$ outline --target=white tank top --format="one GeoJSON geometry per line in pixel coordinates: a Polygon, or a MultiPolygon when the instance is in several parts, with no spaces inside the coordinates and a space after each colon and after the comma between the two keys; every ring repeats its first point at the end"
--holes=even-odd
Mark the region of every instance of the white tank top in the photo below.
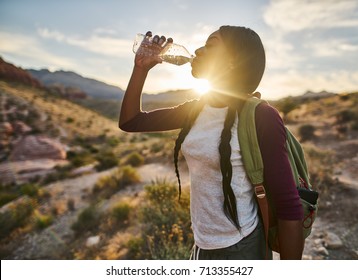
{"type": "Polygon", "coordinates": [[[194,235],[194,239],[197,246],[203,249],[216,249],[228,247],[238,242],[253,231],[258,224],[257,205],[254,198],[253,189],[246,175],[241,157],[237,133],[238,120],[237,115],[232,130],[231,149],[232,147],[231,160],[233,171],[231,186],[237,199],[237,209],[239,222],[242,230],[240,232],[226,216],[223,209],[223,201],[222,176],[220,168],[219,154],[218,147],[220,142],[220,138],[228,108],[216,108],[205,105],[202,110],[182,145],[182,152],[186,160],[189,170],[191,183],[190,190],[191,199],[190,204],[192,227],[194,235]]]}

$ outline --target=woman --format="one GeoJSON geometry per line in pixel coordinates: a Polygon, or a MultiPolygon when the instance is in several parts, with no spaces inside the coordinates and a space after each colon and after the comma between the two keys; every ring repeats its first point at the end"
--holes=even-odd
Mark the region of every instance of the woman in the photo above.
{"type": "MultiPolygon", "coordinates": [[[[181,128],[175,147],[174,154],[176,170],[180,186],[180,179],[177,166],[178,154],[181,148],[188,164],[191,180],[191,216],[195,242],[193,258],[202,259],[265,259],[265,240],[256,202],[253,195],[253,189],[246,176],[240,153],[237,135],[238,115],[246,99],[253,94],[260,82],[265,68],[265,52],[259,36],[249,28],[229,26],[222,26],[208,37],[205,45],[195,51],[196,56],[192,63],[192,75],[196,78],[204,78],[209,80],[213,89],[209,94],[197,101],[191,101],[172,108],[165,108],[149,112],[141,112],[141,93],[149,70],[162,61],[159,57],[136,55],[134,69],[123,100],[119,123],[121,129],[128,132],[163,131],[181,128]]],[[[264,173],[265,186],[272,198],[278,220],[280,252],[281,259],[300,259],[303,251],[303,241],[301,226],[303,214],[284,145],[286,136],[282,120],[276,110],[267,104],[260,104],[255,111],[256,128],[261,152],[265,168],[264,173]]],[[[165,37],[153,36],[153,50],[159,52],[165,42],[165,37]]]]}

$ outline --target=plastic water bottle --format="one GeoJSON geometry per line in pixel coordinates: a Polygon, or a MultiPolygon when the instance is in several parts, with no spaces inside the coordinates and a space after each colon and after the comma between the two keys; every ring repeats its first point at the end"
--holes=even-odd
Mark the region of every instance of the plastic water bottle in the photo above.
{"type": "Polygon", "coordinates": [[[146,36],[142,34],[137,34],[133,46],[133,52],[137,54],[148,56],[152,56],[156,55],[160,57],[164,61],[176,65],[182,65],[189,62],[191,63],[194,57],[189,52],[184,46],[173,43],[167,41],[163,43],[164,47],[159,53],[154,49],[152,47],[153,44],[155,44],[152,37],[146,36]]]}

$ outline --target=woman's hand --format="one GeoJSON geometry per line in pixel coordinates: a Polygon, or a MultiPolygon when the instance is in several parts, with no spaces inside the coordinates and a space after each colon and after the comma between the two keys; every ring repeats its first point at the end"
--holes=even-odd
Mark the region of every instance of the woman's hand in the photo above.
{"type": "Polygon", "coordinates": [[[162,59],[158,56],[165,47],[168,43],[172,43],[174,41],[170,38],[166,39],[165,35],[160,37],[158,35],[152,36],[152,32],[148,31],[144,39],[141,44],[136,53],[135,60],[135,67],[145,71],[149,71],[152,68],[159,63],[162,63],[162,59]]]}
{"type": "Polygon", "coordinates": [[[123,128],[123,125],[137,116],[141,111],[141,95],[146,78],[149,70],[162,61],[162,59],[158,56],[161,52],[168,44],[174,41],[170,38],[167,39],[163,36],[160,37],[157,35],[152,38],[152,34],[150,31],[146,33],[146,36],[142,42],[136,53],[135,60],[135,65],[122,102],[119,123],[119,127],[123,128]]]}

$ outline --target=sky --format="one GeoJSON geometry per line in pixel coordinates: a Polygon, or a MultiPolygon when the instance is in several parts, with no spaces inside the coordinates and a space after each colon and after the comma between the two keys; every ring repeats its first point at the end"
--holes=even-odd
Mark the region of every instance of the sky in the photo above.
{"type": "MultiPolygon", "coordinates": [[[[357,91],[358,84],[358,0],[224,0],[220,1],[206,0],[200,1],[190,0],[86,0],[0,0],[0,56],[7,61],[23,68],[73,71],[83,76],[96,79],[126,89],[133,67],[134,54],[132,48],[135,35],[150,30],[154,33],[173,38],[175,42],[183,45],[192,53],[204,44],[208,36],[222,25],[236,25],[249,27],[259,34],[265,47],[267,62],[265,73],[258,89],[266,99],[275,99],[290,95],[302,94],[308,90],[340,92],[357,91]]],[[[191,65],[177,66],[164,63],[157,66],[149,73],[144,89],[148,94],[195,87],[198,83],[191,75],[191,65]]]]}

